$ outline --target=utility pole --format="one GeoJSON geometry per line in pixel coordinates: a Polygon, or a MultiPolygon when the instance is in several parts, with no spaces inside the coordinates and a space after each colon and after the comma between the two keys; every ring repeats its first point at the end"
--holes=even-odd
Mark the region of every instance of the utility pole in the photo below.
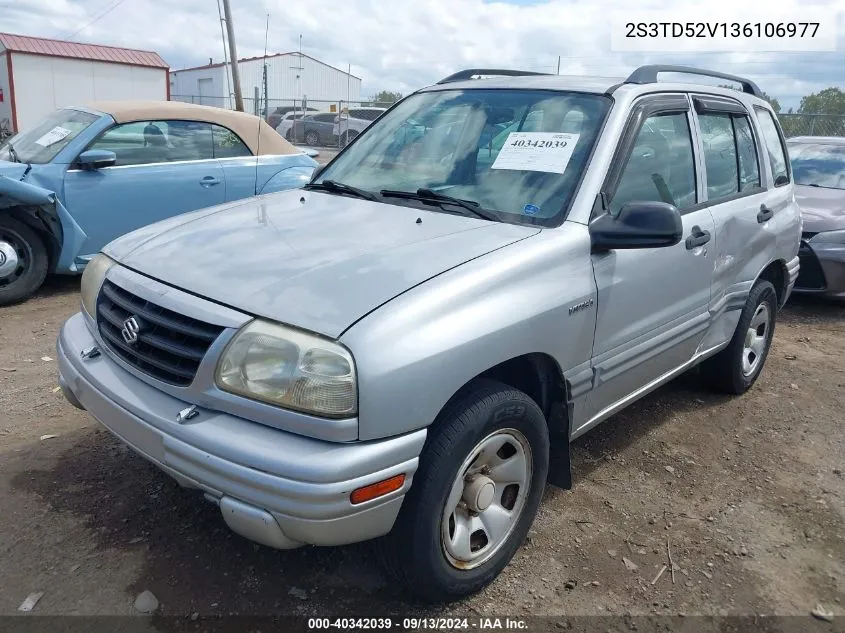
{"type": "Polygon", "coordinates": [[[558,56],[557,69],[557,75],[560,75],[560,68],[561,60],[561,56],[558,56]]]}
{"type": "Polygon", "coordinates": [[[229,0],[222,0],[226,24],[229,43],[229,51],[231,59],[232,79],[234,87],[235,107],[236,111],[244,111],[243,101],[238,66],[238,59],[234,33],[234,29],[229,0]]]}
{"type": "MultiPolygon", "coordinates": [[[[304,68],[302,65],[302,36],[300,33],[299,40],[298,65],[290,68],[296,70],[296,86],[294,89],[296,93],[294,100],[294,113],[299,112],[299,104],[301,104],[301,99],[302,95],[301,90],[301,75],[304,68]]],[[[296,119],[294,119],[294,127],[296,119]]]]}

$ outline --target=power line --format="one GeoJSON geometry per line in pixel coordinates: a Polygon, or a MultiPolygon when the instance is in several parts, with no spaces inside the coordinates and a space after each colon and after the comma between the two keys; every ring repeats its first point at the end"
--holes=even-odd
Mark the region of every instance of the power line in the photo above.
{"type": "MultiPolygon", "coordinates": [[[[122,4],[126,0],[118,0],[115,2],[85,25],[79,29],[70,34],[63,38],[69,40],[77,35],[99,20],[122,4]]],[[[58,38],[58,35],[53,37],[58,38]]]]}

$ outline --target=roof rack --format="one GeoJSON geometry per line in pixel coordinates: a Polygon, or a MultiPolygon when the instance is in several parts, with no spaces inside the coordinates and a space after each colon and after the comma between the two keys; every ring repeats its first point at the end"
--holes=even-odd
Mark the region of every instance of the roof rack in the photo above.
{"type": "Polygon", "coordinates": [[[695,68],[693,67],[669,65],[646,65],[638,68],[626,79],[624,83],[629,84],[646,84],[657,83],[657,74],[666,72],[691,74],[719,78],[739,83],[742,86],[743,92],[751,94],[758,97],[763,98],[763,93],[754,82],[746,78],[726,73],[695,68]]]}
{"type": "Polygon", "coordinates": [[[481,75],[500,76],[530,76],[547,75],[548,73],[508,69],[476,69],[466,69],[453,74],[437,82],[437,84],[442,84],[472,79],[473,77],[481,75]]]}

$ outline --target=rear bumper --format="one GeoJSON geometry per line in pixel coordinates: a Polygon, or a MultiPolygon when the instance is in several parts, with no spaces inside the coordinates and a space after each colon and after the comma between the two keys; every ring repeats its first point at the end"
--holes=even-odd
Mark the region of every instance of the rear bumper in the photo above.
{"type": "Polygon", "coordinates": [[[800,253],[802,271],[795,286],[794,292],[802,294],[810,294],[834,298],[845,299],[845,245],[830,243],[823,243],[802,242],[800,253]]]}
{"type": "Polygon", "coordinates": [[[181,424],[176,422],[176,414],[191,404],[158,391],[116,364],[104,353],[94,359],[81,359],[82,350],[97,344],[87,327],[86,319],[80,312],[64,323],[57,344],[61,386],[70,403],[87,410],[114,435],[186,487],[202,490],[208,498],[218,504],[229,527],[246,537],[269,546],[285,549],[305,544],[339,545],[375,538],[391,530],[415,471],[426,434],[424,430],[376,442],[334,443],[306,438],[208,409],[199,409],[200,415],[181,424]],[[348,497],[353,490],[402,473],[407,477],[402,488],[383,497],[354,506],[348,497]]]}

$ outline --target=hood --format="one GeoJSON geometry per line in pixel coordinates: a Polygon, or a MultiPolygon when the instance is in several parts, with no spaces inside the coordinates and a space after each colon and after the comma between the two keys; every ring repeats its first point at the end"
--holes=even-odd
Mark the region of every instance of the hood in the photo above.
{"type": "Polygon", "coordinates": [[[795,185],[795,197],[802,214],[804,232],[818,232],[845,229],[845,190],[801,185],[795,185]]]}
{"type": "Polygon", "coordinates": [[[408,289],[440,273],[513,242],[538,233],[540,228],[484,221],[480,219],[294,189],[181,216],[139,230],[111,243],[104,252],[128,267],[159,280],[242,311],[334,337],[370,311],[408,289]]]}
{"type": "Polygon", "coordinates": [[[26,164],[15,162],[0,160],[0,175],[15,180],[20,180],[27,168],[26,164]]]}

